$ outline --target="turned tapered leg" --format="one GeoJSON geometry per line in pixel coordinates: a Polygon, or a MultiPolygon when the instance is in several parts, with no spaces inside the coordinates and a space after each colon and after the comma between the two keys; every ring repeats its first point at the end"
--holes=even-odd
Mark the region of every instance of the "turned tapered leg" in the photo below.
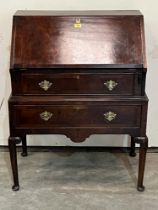
{"type": "Polygon", "coordinates": [[[136,156],[135,147],[135,142],[134,137],[131,137],[131,144],[130,151],[129,155],[132,157],[135,157],[136,156]]]}
{"type": "Polygon", "coordinates": [[[138,182],[137,187],[138,191],[144,191],[145,187],[143,186],[144,174],[145,166],[146,158],[146,154],[148,146],[148,138],[146,137],[137,137],[136,139],[135,137],[135,142],[140,144],[139,153],[139,162],[138,177],[138,182]]]}
{"type": "Polygon", "coordinates": [[[12,188],[15,191],[19,190],[19,183],[18,174],[17,159],[16,144],[20,143],[21,141],[22,140],[18,137],[10,137],[8,141],[10,156],[11,163],[12,169],[13,178],[14,184],[12,188]]]}
{"type": "Polygon", "coordinates": [[[26,135],[22,137],[21,136],[22,142],[22,151],[21,155],[24,157],[28,155],[27,150],[27,144],[26,139],[26,135]]]}

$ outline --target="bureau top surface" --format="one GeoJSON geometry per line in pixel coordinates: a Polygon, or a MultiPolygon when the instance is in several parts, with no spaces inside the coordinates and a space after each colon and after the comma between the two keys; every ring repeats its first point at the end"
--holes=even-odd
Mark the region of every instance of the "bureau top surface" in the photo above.
{"type": "Polygon", "coordinates": [[[146,68],[145,46],[143,16],[139,11],[30,11],[27,10],[23,11],[17,11],[13,20],[12,44],[10,68],[40,68],[73,67],[86,68],[84,67],[106,68],[146,68]]]}
{"type": "Polygon", "coordinates": [[[15,14],[14,16],[79,16],[77,15],[86,16],[118,16],[122,15],[122,16],[126,15],[127,16],[142,16],[142,13],[138,10],[92,10],[82,11],[84,10],[76,11],[68,11],[60,10],[62,11],[54,10],[55,11],[49,10],[45,11],[37,10],[18,10],[15,14]]]}

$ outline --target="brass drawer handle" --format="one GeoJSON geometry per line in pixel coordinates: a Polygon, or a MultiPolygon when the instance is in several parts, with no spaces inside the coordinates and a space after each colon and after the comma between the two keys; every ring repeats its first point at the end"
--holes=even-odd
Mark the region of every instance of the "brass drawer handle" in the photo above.
{"type": "Polygon", "coordinates": [[[116,81],[110,80],[108,81],[107,81],[103,84],[109,89],[107,90],[111,91],[119,84],[115,82],[116,81]]]}
{"type": "Polygon", "coordinates": [[[39,83],[39,85],[40,87],[46,91],[52,86],[52,83],[46,80],[42,81],[39,83]]]}
{"type": "Polygon", "coordinates": [[[47,111],[43,111],[45,112],[40,113],[40,118],[45,121],[48,121],[50,118],[51,120],[51,118],[53,115],[53,113],[47,111]]]}
{"type": "Polygon", "coordinates": [[[104,113],[104,115],[105,119],[111,122],[113,120],[116,118],[117,114],[113,112],[109,111],[110,112],[104,113]]]}

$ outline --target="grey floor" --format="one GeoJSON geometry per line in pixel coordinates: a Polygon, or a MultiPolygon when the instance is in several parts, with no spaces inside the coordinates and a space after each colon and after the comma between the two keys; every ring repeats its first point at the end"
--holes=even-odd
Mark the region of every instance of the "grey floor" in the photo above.
{"type": "Polygon", "coordinates": [[[154,153],[148,153],[146,166],[145,181],[146,191],[142,193],[136,191],[138,155],[134,158],[129,157],[126,153],[96,152],[30,152],[28,157],[21,157],[19,152],[18,156],[19,172],[21,189],[17,192],[12,192],[11,187],[12,183],[9,156],[8,152],[0,152],[0,210],[117,210],[158,210],[158,154],[154,153]]]}

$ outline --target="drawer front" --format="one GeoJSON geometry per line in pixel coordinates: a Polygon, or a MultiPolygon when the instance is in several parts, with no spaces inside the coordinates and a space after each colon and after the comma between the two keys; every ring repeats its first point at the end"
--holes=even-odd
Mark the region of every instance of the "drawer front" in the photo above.
{"type": "Polygon", "coordinates": [[[74,127],[81,128],[104,127],[115,128],[120,127],[124,128],[125,127],[140,127],[140,123],[141,105],[118,105],[120,106],[112,105],[113,106],[107,105],[85,105],[87,106],[81,105],[13,105],[13,117],[12,121],[14,125],[14,127],[24,129],[29,129],[29,128],[33,129],[61,127],[74,127]]]}
{"type": "Polygon", "coordinates": [[[14,95],[42,95],[57,94],[61,95],[68,94],[88,94],[93,95],[91,94],[116,95],[133,95],[141,88],[138,85],[138,79],[135,77],[139,77],[133,73],[105,73],[96,74],[98,73],[69,73],[63,74],[65,73],[45,74],[32,74],[22,73],[19,78],[17,83],[17,78],[13,78],[14,81],[12,87],[14,95]]]}

